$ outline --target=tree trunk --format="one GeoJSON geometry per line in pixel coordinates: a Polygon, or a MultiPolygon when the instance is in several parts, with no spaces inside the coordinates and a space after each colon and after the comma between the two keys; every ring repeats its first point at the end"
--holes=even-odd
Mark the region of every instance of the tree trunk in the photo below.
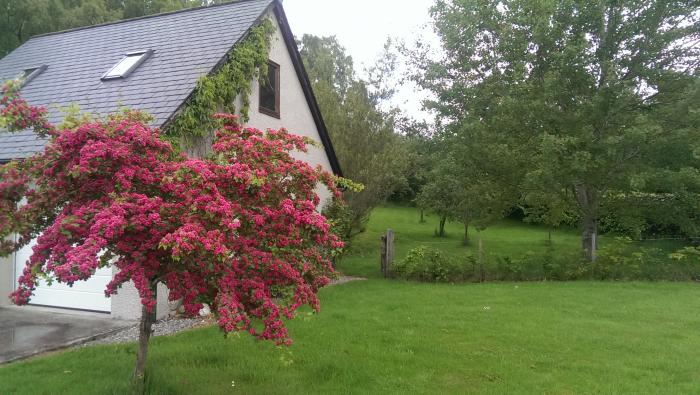
{"type": "Polygon", "coordinates": [[[446,217],[441,217],[439,223],[438,237],[444,237],[445,235],[445,229],[446,217]]]}
{"type": "Polygon", "coordinates": [[[465,222],[464,223],[464,236],[463,243],[464,245],[468,245],[469,243],[469,232],[468,234],[469,222],[467,221],[465,222]]]}
{"type": "Polygon", "coordinates": [[[591,262],[595,261],[596,257],[597,243],[597,230],[598,220],[592,216],[584,214],[583,222],[582,245],[585,257],[587,261],[591,262]]]}
{"type": "Polygon", "coordinates": [[[200,136],[193,136],[181,137],[182,145],[186,147],[185,151],[187,152],[188,156],[196,158],[203,158],[212,152],[212,146],[215,136],[214,131],[208,131],[206,135],[200,136]]]}
{"type": "Polygon", "coordinates": [[[425,223],[424,214],[424,209],[421,208],[420,211],[420,219],[419,223],[425,223]]]}
{"type": "Polygon", "coordinates": [[[598,209],[598,191],[593,188],[588,187],[584,185],[579,185],[575,187],[576,195],[582,216],[582,247],[584,254],[586,260],[590,262],[594,261],[596,257],[597,241],[598,209]]]}
{"type": "Polygon", "coordinates": [[[483,245],[481,237],[478,237],[478,254],[479,278],[479,282],[485,282],[486,278],[486,275],[484,262],[485,258],[484,254],[483,245]]]}
{"type": "Polygon", "coordinates": [[[353,234],[353,227],[352,223],[351,223],[346,232],[341,236],[343,236],[343,240],[349,240],[352,238],[353,234]]]}
{"type": "Polygon", "coordinates": [[[145,306],[142,306],[142,313],[139,328],[139,339],[136,363],[135,369],[133,374],[133,378],[137,385],[142,386],[145,380],[145,374],[147,363],[148,345],[152,330],[152,326],[155,320],[155,311],[149,312],[145,306]]]}

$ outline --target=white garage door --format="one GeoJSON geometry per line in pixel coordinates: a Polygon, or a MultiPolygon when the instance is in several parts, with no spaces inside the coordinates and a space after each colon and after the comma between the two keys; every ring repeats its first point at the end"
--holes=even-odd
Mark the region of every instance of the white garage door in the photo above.
{"type": "MultiPolygon", "coordinates": [[[[72,287],[54,281],[52,285],[48,286],[44,280],[41,280],[30,300],[30,304],[57,307],[78,309],[105,312],[110,312],[111,308],[111,303],[110,299],[104,296],[104,291],[108,283],[112,278],[112,272],[111,268],[100,268],[89,280],[75,282],[72,287]]],[[[15,271],[17,280],[22,273],[27,261],[31,255],[35,242],[33,241],[15,254],[15,271]]]]}

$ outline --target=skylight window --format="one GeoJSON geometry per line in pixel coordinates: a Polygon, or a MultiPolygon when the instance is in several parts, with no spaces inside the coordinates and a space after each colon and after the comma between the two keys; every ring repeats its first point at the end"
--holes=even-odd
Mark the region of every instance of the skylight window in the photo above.
{"type": "Polygon", "coordinates": [[[29,82],[44,71],[48,67],[45,65],[40,65],[42,66],[33,67],[25,69],[19,74],[17,78],[20,82],[21,86],[25,86],[29,82]]]}
{"type": "Polygon", "coordinates": [[[153,53],[152,49],[151,50],[143,51],[127,53],[121,60],[106,73],[102,76],[102,80],[105,80],[121,78],[126,78],[131,73],[153,53]]]}

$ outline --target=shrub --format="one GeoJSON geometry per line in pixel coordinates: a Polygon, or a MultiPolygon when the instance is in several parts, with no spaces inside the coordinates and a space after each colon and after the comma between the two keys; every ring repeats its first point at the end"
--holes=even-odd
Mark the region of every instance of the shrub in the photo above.
{"type": "Polygon", "coordinates": [[[465,265],[461,263],[457,259],[447,256],[442,252],[431,247],[420,246],[410,250],[405,258],[394,263],[392,270],[395,275],[402,278],[420,281],[431,282],[453,282],[465,280],[465,265]]]}
{"type": "Polygon", "coordinates": [[[495,258],[497,263],[495,268],[497,272],[501,274],[501,279],[506,280],[522,280],[522,264],[521,260],[513,258],[509,256],[498,256],[495,258]]]}
{"type": "Polygon", "coordinates": [[[700,280],[700,247],[686,247],[668,256],[674,264],[665,266],[667,275],[673,279],[689,279],[697,281],[700,280]]]}
{"type": "Polygon", "coordinates": [[[347,204],[339,198],[329,198],[324,206],[322,214],[326,217],[331,227],[331,232],[335,234],[345,242],[349,242],[349,236],[352,231],[353,215],[347,204]]]}
{"type": "Polygon", "coordinates": [[[509,281],[532,281],[553,280],[558,281],[575,279],[580,277],[579,265],[581,261],[581,254],[569,253],[555,252],[551,245],[547,245],[545,252],[539,252],[528,251],[520,257],[500,256],[495,257],[497,264],[493,273],[491,273],[490,278],[498,280],[509,281]]]}
{"type": "Polygon", "coordinates": [[[616,242],[601,249],[595,262],[591,263],[587,273],[589,278],[604,280],[662,280],[677,281],[698,280],[700,276],[700,255],[696,255],[697,248],[689,247],[670,255],[657,248],[648,248],[640,247],[627,238],[618,238],[616,242]]]}
{"type": "Polygon", "coordinates": [[[648,260],[653,258],[651,251],[643,249],[639,249],[635,251],[629,251],[628,245],[621,239],[615,243],[600,249],[596,260],[590,263],[587,269],[589,278],[601,280],[625,280],[640,279],[642,274],[641,266],[648,260]]]}
{"type": "Polygon", "coordinates": [[[506,256],[492,256],[479,262],[473,256],[451,257],[431,247],[420,246],[409,251],[405,258],[395,263],[394,274],[398,277],[413,280],[431,282],[488,281],[561,281],[585,279],[598,280],[642,280],[693,281],[700,280],[700,247],[689,247],[669,255],[656,248],[645,248],[633,243],[628,239],[620,239],[600,250],[597,259],[593,262],[586,262],[579,251],[555,251],[550,245],[542,252],[529,251],[518,257],[506,256]]]}

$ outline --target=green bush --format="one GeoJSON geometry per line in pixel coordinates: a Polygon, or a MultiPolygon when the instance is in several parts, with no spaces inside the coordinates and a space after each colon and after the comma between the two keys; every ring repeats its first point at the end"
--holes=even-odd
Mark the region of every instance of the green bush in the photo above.
{"type": "Polygon", "coordinates": [[[326,205],[323,209],[322,213],[328,221],[332,232],[342,240],[345,244],[345,248],[328,251],[331,255],[332,262],[334,267],[337,267],[342,258],[345,254],[350,243],[350,236],[352,228],[352,214],[347,205],[339,199],[331,198],[326,201],[326,205]]]}
{"type": "Polygon", "coordinates": [[[696,281],[700,281],[700,247],[686,247],[670,255],[671,260],[674,264],[665,265],[664,267],[666,275],[671,279],[676,280],[676,279],[681,280],[690,279],[696,281]]]}
{"type": "Polygon", "coordinates": [[[563,281],[584,279],[599,280],[637,280],[696,281],[700,280],[700,247],[688,247],[669,256],[658,248],[643,248],[627,239],[619,239],[599,251],[597,258],[594,262],[586,262],[578,251],[560,252],[549,246],[541,253],[529,251],[518,257],[504,256],[492,256],[480,262],[472,256],[456,257],[449,256],[432,247],[420,246],[410,250],[405,258],[396,262],[392,270],[396,277],[412,280],[430,282],[497,281],[563,281]]]}
{"type": "Polygon", "coordinates": [[[394,263],[392,270],[395,276],[407,279],[428,282],[451,282],[464,281],[466,277],[467,266],[454,258],[448,256],[440,251],[430,247],[424,246],[420,246],[410,250],[405,258],[394,263]]]}
{"type": "Polygon", "coordinates": [[[331,231],[342,239],[347,243],[349,242],[349,237],[352,232],[352,227],[353,215],[347,204],[340,200],[335,198],[329,198],[324,206],[322,213],[327,219],[331,227],[331,231]]]}
{"type": "Polygon", "coordinates": [[[548,246],[544,252],[538,253],[531,251],[526,252],[523,256],[515,258],[508,256],[495,256],[497,263],[495,270],[489,277],[496,280],[507,281],[532,281],[553,280],[558,281],[575,279],[580,277],[578,268],[581,258],[579,254],[563,253],[559,252],[555,253],[552,248],[548,246]]]}
{"type": "Polygon", "coordinates": [[[588,277],[600,280],[626,280],[641,279],[643,271],[641,266],[648,265],[650,260],[655,260],[654,251],[647,249],[635,249],[635,251],[630,251],[624,241],[618,240],[619,241],[599,250],[595,261],[588,264],[587,269],[588,277]]]}
{"type": "Polygon", "coordinates": [[[589,277],[602,280],[642,280],[695,281],[700,279],[700,250],[696,247],[687,247],[675,253],[669,255],[660,249],[654,248],[641,248],[629,239],[619,238],[616,242],[600,250],[597,260],[589,265],[589,277]]]}

